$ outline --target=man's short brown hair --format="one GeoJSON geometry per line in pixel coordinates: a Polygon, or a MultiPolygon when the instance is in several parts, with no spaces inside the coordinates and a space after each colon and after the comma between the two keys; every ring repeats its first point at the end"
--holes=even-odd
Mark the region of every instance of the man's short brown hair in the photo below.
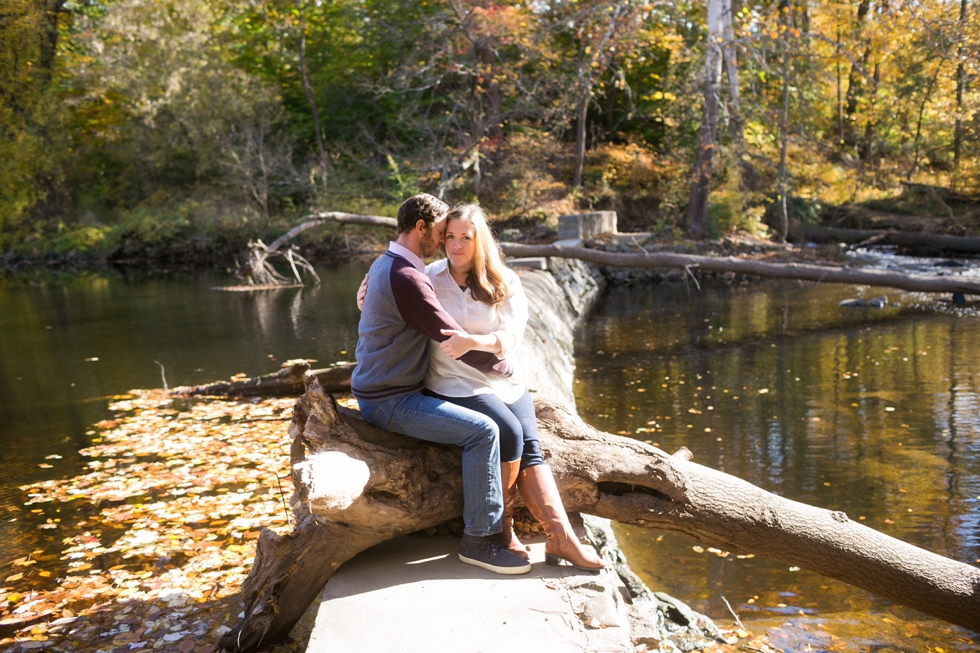
{"type": "Polygon", "coordinates": [[[444,202],[433,196],[425,193],[421,193],[413,196],[404,201],[400,207],[397,216],[397,227],[399,233],[407,233],[413,230],[419,220],[423,220],[427,230],[432,228],[434,223],[444,217],[448,212],[450,207],[444,202]]]}

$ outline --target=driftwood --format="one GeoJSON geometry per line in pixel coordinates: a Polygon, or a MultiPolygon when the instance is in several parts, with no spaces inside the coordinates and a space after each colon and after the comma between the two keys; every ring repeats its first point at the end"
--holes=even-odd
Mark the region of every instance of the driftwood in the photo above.
{"type": "MultiPolygon", "coordinates": [[[[566,507],[633,525],[682,533],[701,543],[737,553],[754,553],[836,578],[971,630],[980,631],[980,569],[919,549],[850,520],[844,513],[820,509],[779,497],[732,476],[692,463],[688,452],[672,456],[642,442],[596,431],[553,400],[539,398],[535,402],[543,451],[556,476],[566,507]]],[[[261,534],[254,565],[242,588],[246,614],[238,628],[221,640],[225,649],[246,651],[284,638],[339,566],[359,552],[388,539],[439,524],[462,513],[462,495],[458,448],[435,445],[376,429],[363,421],[357,412],[339,408],[312,377],[307,377],[307,392],[296,404],[291,425],[295,529],[282,537],[267,529],[261,534]]]]}
{"type": "Polygon", "coordinates": [[[319,279],[309,262],[298,254],[294,248],[285,248],[288,242],[304,231],[331,222],[338,222],[344,224],[357,224],[395,228],[398,222],[393,218],[337,212],[322,212],[305,216],[302,223],[294,227],[267,246],[260,240],[251,242],[236,270],[235,274],[249,285],[274,286],[301,283],[299,269],[305,269],[319,283],[319,279]],[[289,262],[294,280],[281,275],[269,262],[269,258],[283,256],[289,262]]]}
{"type": "Polygon", "coordinates": [[[980,282],[952,276],[918,276],[886,271],[797,263],[773,263],[729,257],[717,257],[668,253],[613,253],[581,247],[564,247],[560,245],[529,245],[501,243],[502,250],[509,256],[574,258],[606,266],[650,268],[683,268],[689,270],[693,268],[717,272],[733,272],[752,276],[889,287],[910,291],[953,293],[980,295],[980,282]]]}
{"type": "Polygon", "coordinates": [[[869,241],[877,244],[929,248],[944,252],[964,254],[980,254],[980,237],[963,237],[944,235],[915,233],[890,230],[851,229],[805,226],[801,226],[798,231],[808,240],[818,242],[835,242],[853,244],[869,241]]]}
{"type": "Polygon", "coordinates": [[[356,363],[339,363],[327,368],[311,370],[310,362],[305,360],[296,360],[285,363],[281,371],[256,377],[237,380],[221,381],[208,384],[178,388],[174,390],[175,394],[187,396],[219,396],[242,397],[300,396],[305,390],[305,377],[309,375],[316,377],[320,385],[325,391],[334,392],[349,391],[351,375],[356,363]]]}

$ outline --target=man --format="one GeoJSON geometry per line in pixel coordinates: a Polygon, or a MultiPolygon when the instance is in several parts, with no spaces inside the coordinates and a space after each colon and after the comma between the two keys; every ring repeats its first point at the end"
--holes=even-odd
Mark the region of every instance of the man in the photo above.
{"type": "MultiPolygon", "coordinates": [[[[422,394],[428,363],[427,338],[442,342],[449,337],[441,332],[461,329],[439,304],[429,279],[425,276],[423,258],[433,256],[442,244],[449,206],[431,195],[421,194],[407,199],[399,209],[397,220],[398,237],[371,267],[358,330],[360,335],[355,352],[357,364],[350,384],[363,416],[375,426],[428,441],[461,446],[464,499],[464,534],[459,551],[461,561],[503,574],[524,574],[532,569],[527,561],[505,548],[494,536],[502,530],[502,500],[497,425],[483,414],[422,394]]],[[[471,351],[458,359],[485,373],[508,376],[513,372],[510,363],[486,352],[471,351]]]]}

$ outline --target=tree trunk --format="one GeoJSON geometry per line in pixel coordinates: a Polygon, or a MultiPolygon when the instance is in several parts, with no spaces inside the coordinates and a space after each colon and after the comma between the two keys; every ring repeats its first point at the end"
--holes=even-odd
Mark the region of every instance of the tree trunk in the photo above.
{"type": "MultiPolygon", "coordinates": [[[[953,157],[953,169],[959,168],[963,136],[962,114],[963,106],[963,97],[966,85],[966,72],[964,62],[964,50],[962,44],[957,49],[959,62],[956,71],[956,116],[954,128],[953,157]]],[[[967,0],[961,0],[960,7],[959,21],[961,28],[966,25],[967,5],[967,0]]],[[[961,33],[960,39],[965,38],[961,33]]]]}
{"type": "MultiPolygon", "coordinates": [[[[331,222],[338,222],[344,224],[360,224],[395,228],[398,222],[393,218],[337,212],[323,212],[303,217],[305,221],[278,238],[267,246],[261,241],[249,242],[249,248],[243,255],[243,261],[238,264],[235,274],[250,287],[270,287],[294,285],[292,280],[279,274],[267,259],[284,254],[281,250],[289,241],[304,231],[331,222]]],[[[296,284],[302,283],[296,265],[306,270],[319,282],[313,267],[304,259],[287,248],[284,252],[292,267],[296,284]]]]}
{"type": "MultiPolygon", "coordinates": [[[[862,94],[861,86],[866,82],[863,74],[871,53],[871,47],[869,44],[865,49],[860,65],[853,60],[848,76],[848,85],[846,93],[845,122],[844,140],[848,146],[853,146],[857,143],[854,131],[854,124],[859,101],[862,94]]],[[[870,0],[860,0],[857,11],[854,33],[854,39],[857,43],[861,38],[864,22],[870,10],[870,0]]]]}
{"type": "Polygon", "coordinates": [[[305,13],[306,7],[305,0],[299,6],[299,65],[304,93],[311,110],[315,138],[319,156],[320,170],[321,192],[326,192],[327,180],[327,158],[322,135],[319,115],[312,87],[309,78],[306,57],[305,13]]]}
{"type": "Polygon", "coordinates": [[[735,46],[735,39],[732,21],[733,10],[731,0],[722,0],[722,16],[724,40],[723,57],[728,83],[729,133],[735,148],[738,159],[738,167],[742,187],[752,190],[756,190],[758,185],[758,176],[748,157],[743,132],[743,123],[741,115],[737,52],[735,46]]]}
{"type": "Polygon", "coordinates": [[[577,187],[582,186],[582,178],[586,148],[586,124],[589,102],[591,98],[592,80],[587,70],[586,78],[582,80],[579,103],[576,110],[577,119],[576,126],[576,136],[574,154],[575,159],[572,186],[577,187]]]}
{"type": "Polygon", "coordinates": [[[316,376],[322,388],[328,392],[343,392],[349,390],[354,363],[340,363],[328,368],[311,370],[309,361],[298,360],[287,363],[279,372],[233,381],[220,381],[203,385],[182,387],[172,390],[175,394],[187,396],[263,397],[282,396],[300,396],[305,390],[305,377],[309,375],[316,376]]]}
{"type": "Polygon", "coordinates": [[[897,231],[859,229],[842,229],[821,227],[801,226],[800,231],[807,240],[821,242],[860,243],[876,237],[877,244],[930,248],[940,252],[967,254],[980,254],[980,238],[902,232],[897,231]]]}
{"type": "Polygon", "coordinates": [[[694,164],[689,202],[686,212],[686,218],[691,237],[697,239],[702,239],[708,237],[708,200],[712,171],[713,157],[716,139],[722,58],[721,43],[724,37],[722,20],[723,12],[722,0],[708,0],[708,5],[705,73],[704,82],[704,101],[698,147],[694,164]]]}
{"type": "MultiPolygon", "coordinates": [[[[701,543],[735,552],[752,552],[836,578],[972,630],[980,630],[980,569],[927,552],[849,520],[845,513],[827,511],[779,497],[732,476],[690,462],[689,454],[672,456],[642,442],[596,431],[553,400],[540,398],[535,401],[544,456],[554,472],[566,509],[607,517],[623,523],[681,533],[701,543]]],[[[291,424],[293,477],[297,493],[292,499],[298,525],[284,537],[265,529],[260,537],[255,562],[243,589],[246,616],[237,629],[222,639],[222,646],[232,650],[249,650],[284,638],[338,567],[359,552],[388,539],[439,524],[462,513],[462,486],[459,448],[428,443],[376,429],[361,420],[357,412],[341,409],[310,377],[305,395],[297,402],[291,424]]]]}
{"type": "Polygon", "coordinates": [[[786,167],[788,129],[789,81],[789,50],[788,43],[791,20],[790,11],[790,5],[786,4],[781,9],[781,34],[780,41],[782,53],[782,98],[779,117],[780,141],[780,156],[778,170],[779,182],[778,199],[779,203],[777,235],[776,240],[785,243],[788,232],[787,165],[786,167]]]}
{"type": "Polygon", "coordinates": [[[960,292],[965,294],[980,295],[980,282],[968,277],[934,276],[917,276],[885,271],[849,268],[800,263],[773,263],[739,258],[644,252],[636,254],[614,253],[580,247],[565,247],[558,245],[525,245],[513,243],[500,243],[504,253],[509,256],[574,258],[607,266],[649,268],[695,268],[717,272],[732,272],[753,276],[884,287],[890,287],[910,291],[949,293],[960,292]]]}

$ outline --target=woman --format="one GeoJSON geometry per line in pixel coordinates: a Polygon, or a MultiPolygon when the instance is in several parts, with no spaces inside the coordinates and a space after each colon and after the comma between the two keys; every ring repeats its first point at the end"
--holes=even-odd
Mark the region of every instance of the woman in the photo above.
{"type": "Polygon", "coordinates": [[[451,337],[441,343],[429,340],[429,367],[426,381],[427,393],[486,415],[497,423],[500,433],[501,476],[503,495],[503,531],[498,537],[508,549],[525,558],[528,554],[513,531],[513,510],[518,487],[525,503],[547,535],[545,563],[557,566],[563,559],[580,569],[597,570],[605,566],[594,551],[581,545],[571,528],[550,469],[544,462],[539,445],[533,402],[518,373],[509,378],[486,375],[456,359],[472,350],[488,351],[504,359],[522,339],[527,319],[527,304],[519,277],[503,264],[499,247],[493,238],[482,209],[473,203],[456,207],[448,214],[445,238],[446,259],[428,265],[425,271],[442,306],[462,327],[462,331],[442,331],[451,337]]]}

